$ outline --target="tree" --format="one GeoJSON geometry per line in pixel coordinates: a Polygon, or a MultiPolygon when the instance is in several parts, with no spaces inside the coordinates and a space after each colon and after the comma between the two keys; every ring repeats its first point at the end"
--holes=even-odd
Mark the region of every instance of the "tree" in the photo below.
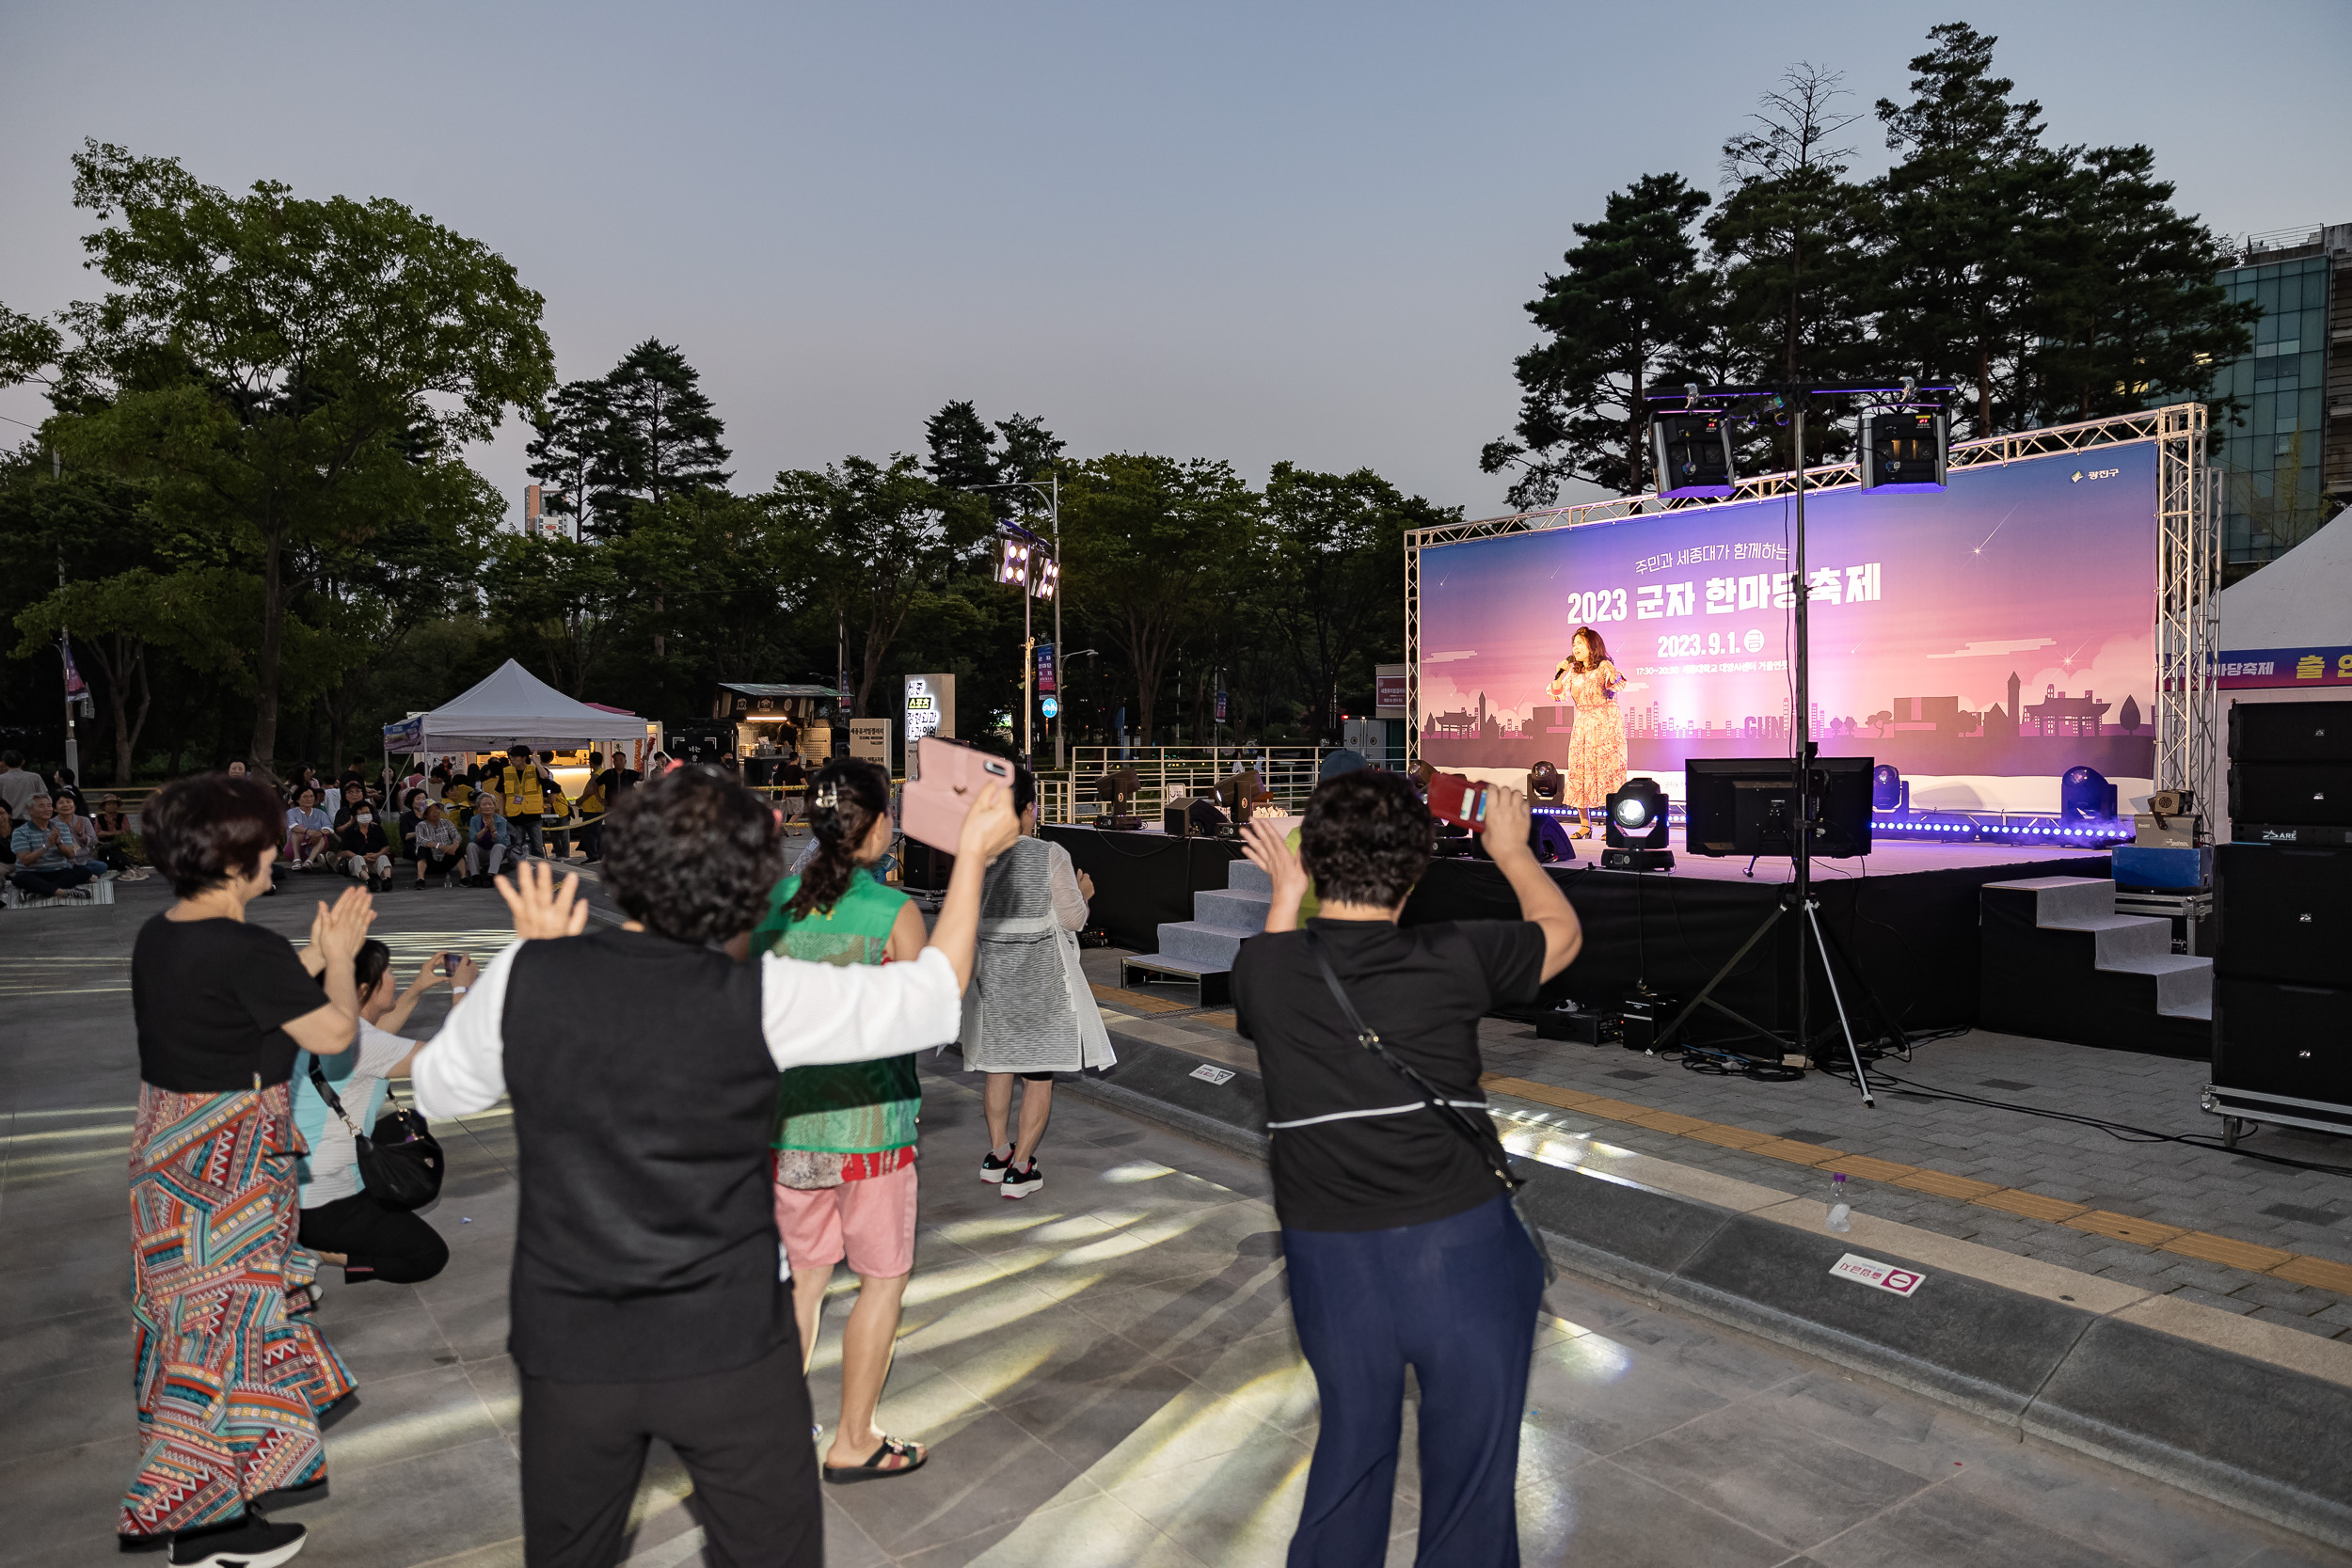
{"type": "Polygon", "coordinates": [[[266,770],[275,759],[293,598],[306,584],[304,552],[355,545],[396,520],[425,515],[447,491],[464,442],[487,438],[509,407],[536,404],[553,380],[538,294],[520,286],[507,261],[392,200],[296,199],[285,184],[262,181],[242,198],[199,183],[177,163],[91,142],[75,158],[75,202],[102,222],[84,243],[113,293],[66,312],[73,335],[50,396],[58,412],[43,430],[69,461],[149,481],[155,512],[170,525],[217,536],[251,563],[261,585],[250,760],[266,770]]]}
{"type": "MultiPolygon", "coordinates": [[[[1854,373],[1867,352],[1863,327],[1859,207],[1863,192],[1843,179],[1852,149],[1837,144],[1840,134],[1861,117],[1838,112],[1841,74],[1801,61],[1783,73],[1781,87],[1764,95],[1748,129],[1727,139],[1722,150],[1725,195],[1704,225],[1714,270],[1711,280],[1731,380],[1794,382],[1854,373]]],[[[1836,439],[1836,425],[1820,420],[1812,426],[1825,444],[1836,439]]],[[[1788,461],[1785,442],[1778,460],[1788,461]]]]}
{"type": "Polygon", "coordinates": [[[595,514],[593,480],[601,460],[608,460],[613,438],[614,418],[605,380],[566,382],[532,419],[537,435],[526,445],[528,475],[541,483],[543,514],[572,518],[575,539],[603,534],[615,523],[595,514]]]}
{"type": "Polygon", "coordinates": [[[630,500],[658,505],[669,498],[700,488],[723,488],[732,476],[722,468],[731,454],[720,441],[725,428],[699,386],[699,375],[677,349],[650,338],[631,350],[606,378],[596,399],[605,417],[603,437],[590,463],[591,507],[599,531],[610,533],[625,526],[630,500]]]}
{"type": "Polygon", "coordinates": [[[2253,300],[2233,304],[2216,276],[2229,261],[2218,241],[2201,223],[2172,209],[2173,185],[2153,176],[2152,150],[2136,146],[2070,150],[2056,254],[2026,313],[2029,325],[2018,399],[2021,420],[2031,424],[2083,420],[2144,406],[2158,392],[2202,400],[2219,368],[2249,351],[2260,308],[2253,300]]]}
{"type": "Polygon", "coordinates": [[[1913,100],[1904,105],[1882,98],[1875,106],[1889,147],[1904,157],[1870,188],[1877,335],[1885,365],[1937,381],[1956,381],[1963,390],[1954,424],[1980,436],[2015,424],[2021,418],[2021,364],[2033,328],[2031,304],[2063,241],[2062,192],[2068,182],[2066,160],[2042,145],[2040,103],[2012,102],[2013,81],[1991,75],[1994,39],[1959,22],[1931,28],[1931,50],[1911,59],[1913,100]]]}
{"type": "Polygon", "coordinates": [[[1625,190],[1610,194],[1600,221],[1570,226],[1581,243],[1565,254],[1565,273],[1546,278],[1542,294],[1525,308],[1549,340],[1520,356],[1514,369],[1524,393],[1515,437],[1489,442],[1479,458],[1484,472],[1519,471],[1509,492],[1512,505],[1525,510],[1552,503],[1563,482],[1573,478],[1637,495],[1648,488],[1646,395],[1661,381],[1670,384],[1706,338],[1708,307],[1688,230],[1710,200],[1674,173],[1645,175],[1625,190]]]}
{"type": "Polygon", "coordinates": [[[1266,581],[1255,596],[1293,658],[1309,697],[1311,727],[1336,739],[1343,671],[1375,661],[1367,657],[1402,641],[1404,533],[1407,529],[1435,525],[1450,515],[1417,497],[1408,499],[1368,468],[1343,476],[1305,471],[1285,461],[1273,467],[1264,494],[1266,581]]]}
{"type": "Polygon", "coordinates": [[[850,711],[862,717],[886,653],[897,640],[919,594],[937,586],[960,555],[969,550],[985,527],[974,515],[947,505],[947,496],[913,457],[896,453],[886,467],[855,455],[819,471],[780,472],[770,503],[788,525],[793,556],[810,563],[817,594],[855,636],[861,657],[850,711]]]}
{"type": "Polygon", "coordinates": [[[609,546],[596,542],[545,535],[510,537],[485,579],[492,617],[510,629],[532,640],[552,685],[577,699],[584,698],[590,671],[615,625],[627,593],[609,546]]]}
{"type": "Polygon", "coordinates": [[[1118,453],[1063,470],[1064,616],[1075,614],[1122,651],[1136,681],[1140,729],[1147,741],[1153,732],[1157,701],[1174,658],[1218,600],[1219,584],[1253,550],[1257,499],[1225,462],[1118,453]]]}

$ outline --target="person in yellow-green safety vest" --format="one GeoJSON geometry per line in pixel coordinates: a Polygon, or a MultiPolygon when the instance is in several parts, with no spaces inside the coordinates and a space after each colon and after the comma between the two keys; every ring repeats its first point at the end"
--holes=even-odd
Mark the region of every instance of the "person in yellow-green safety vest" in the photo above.
{"type": "Polygon", "coordinates": [[[542,817],[553,800],[562,800],[560,789],[547,768],[538,763],[531,747],[518,742],[510,749],[507,761],[485,785],[499,794],[503,810],[518,844],[517,853],[539,859],[547,859],[542,817]]]}

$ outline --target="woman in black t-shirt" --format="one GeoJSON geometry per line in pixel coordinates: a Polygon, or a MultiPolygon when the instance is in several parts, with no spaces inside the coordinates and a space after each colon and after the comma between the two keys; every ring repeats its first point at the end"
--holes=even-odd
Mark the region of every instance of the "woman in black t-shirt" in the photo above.
{"type": "Polygon", "coordinates": [[[1325,966],[1385,1048],[1476,1124],[1486,1121],[1477,1039],[1478,1020],[1498,1004],[1526,1004],[1576,957],[1582,938],[1575,913],[1527,847],[1530,815],[1518,792],[1490,788],[1486,845],[1518,902],[1522,919],[1398,927],[1399,917],[1434,848],[1434,819],[1402,774],[1366,769],[1329,778],[1311,796],[1296,853],[1273,822],[1251,822],[1246,850],[1273,881],[1266,933],[1243,942],[1231,976],[1240,1032],[1256,1042],[1268,1107],[1275,1205],[1283,1231],[1291,1304],[1302,1350],[1317,1379],[1322,1418],[1291,1562],[1378,1563],[1386,1558],[1406,1367],[1418,1377],[1422,1526],[1417,1561],[1476,1568],[1518,1564],[1514,1473],[1543,1268],[1484,1151],[1359,1038],[1333,995],[1325,966]],[[1311,877],[1319,915],[1301,931],[1296,915],[1311,877]]]}
{"type": "Polygon", "coordinates": [[[370,895],[355,887],[331,910],[320,904],[307,951],[244,919],[246,904],[268,891],[284,814],[273,792],[258,782],[215,772],[167,785],[141,814],[148,850],[179,899],[139,929],[133,957],[133,993],[142,1084],[130,1156],[135,1275],[135,1382],[144,1449],[117,1526],[131,1544],[170,1535],[174,1568],[236,1563],[269,1568],[301,1549],[303,1527],[269,1524],[251,1506],[260,1494],[323,1480],[326,1463],[316,1415],[352,1391],[350,1373],[307,1318],[315,1258],[294,1247],[299,1219],[296,1163],[305,1150],[294,1122],[289,1084],[297,1049],[341,1054],[356,1038],[358,1009],[353,961],[373,917],[370,895]]]}

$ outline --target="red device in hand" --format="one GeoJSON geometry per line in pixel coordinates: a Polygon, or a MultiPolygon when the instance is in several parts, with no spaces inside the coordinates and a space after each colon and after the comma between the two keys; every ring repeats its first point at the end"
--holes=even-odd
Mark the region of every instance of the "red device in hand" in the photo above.
{"type": "Polygon", "coordinates": [[[1459,774],[1437,773],[1429,781],[1427,800],[1428,808],[1435,818],[1480,832],[1485,832],[1491,786],[1459,774]]]}

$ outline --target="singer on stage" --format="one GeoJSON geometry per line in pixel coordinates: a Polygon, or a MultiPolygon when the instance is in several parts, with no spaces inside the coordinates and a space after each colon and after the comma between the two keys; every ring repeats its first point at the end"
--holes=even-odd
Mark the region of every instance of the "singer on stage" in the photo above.
{"type": "Polygon", "coordinates": [[[1558,665],[1548,691],[1555,701],[1566,699],[1574,707],[1563,800],[1579,808],[1581,824],[1572,837],[1591,837],[1593,818],[1602,811],[1608,796],[1625,784],[1629,769],[1625,724],[1614,696],[1628,680],[1609,657],[1603,638],[1589,626],[1575,632],[1569,656],[1558,665]]]}

